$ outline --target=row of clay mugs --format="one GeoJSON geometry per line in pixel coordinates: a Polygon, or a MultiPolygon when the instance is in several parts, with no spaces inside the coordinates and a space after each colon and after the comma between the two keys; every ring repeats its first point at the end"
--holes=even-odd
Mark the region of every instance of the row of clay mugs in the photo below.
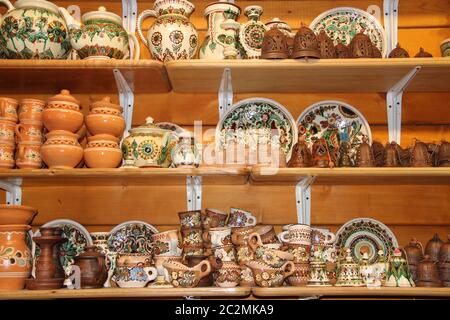
{"type": "Polygon", "coordinates": [[[14,99],[5,97],[0,97],[0,117],[11,122],[17,123],[19,118],[21,120],[19,121],[30,120],[38,121],[42,122],[42,113],[45,105],[45,101],[34,99],[24,99],[20,101],[20,105],[19,112],[16,111],[19,105],[18,101],[14,99]]]}
{"type": "Polygon", "coordinates": [[[151,265],[152,258],[151,255],[145,254],[125,254],[119,256],[112,280],[120,287],[125,288],[142,288],[146,286],[152,280],[156,279],[157,275],[157,269],[151,265]]]}
{"type": "Polygon", "coordinates": [[[282,228],[286,231],[281,232],[278,236],[280,240],[285,243],[291,244],[312,245],[328,245],[332,244],[336,241],[336,237],[334,233],[330,232],[328,229],[314,228],[308,225],[302,224],[291,224],[282,228]]]}

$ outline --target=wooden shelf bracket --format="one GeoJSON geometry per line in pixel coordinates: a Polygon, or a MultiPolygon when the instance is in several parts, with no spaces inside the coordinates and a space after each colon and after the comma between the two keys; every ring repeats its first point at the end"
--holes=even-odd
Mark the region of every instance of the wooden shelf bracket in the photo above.
{"type": "Polygon", "coordinates": [[[232,84],[231,69],[229,68],[225,68],[223,73],[219,91],[218,95],[219,107],[219,117],[221,118],[232,105],[233,103],[233,89],[232,84]]]}
{"type": "Polygon", "coordinates": [[[388,126],[389,136],[389,141],[392,142],[393,141],[400,144],[401,140],[401,128],[402,106],[402,99],[403,93],[407,86],[420,70],[422,66],[417,66],[412,70],[396,84],[387,92],[387,99],[386,97],[387,105],[388,126]]]}
{"type": "Polygon", "coordinates": [[[201,210],[202,206],[202,177],[200,176],[187,176],[187,182],[186,186],[187,196],[187,210],[190,211],[197,210],[201,210]]]}
{"type": "Polygon", "coordinates": [[[120,103],[123,109],[123,116],[125,120],[126,124],[124,135],[124,137],[128,136],[128,132],[131,128],[132,122],[132,118],[134,107],[134,94],[128,83],[124,77],[119,69],[114,69],[113,71],[119,93],[120,103]]]}
{"type": "Polygon", "coordinates": [[[317,177],[313,176],[307,176],[297,183],[296,188],[296,199],[297,215],[297,219],[299,224],[304,224],[311,225],[311,186],[317,177]]]}
{"type": "Polygon", "coordinates": [[[387,54],[389,54],[396,46],[398,42],[398,10],[399,0],[383,0],[384,16],[384,27],[386,32],[387,38],[387,54]]]}
{"type": "Polygon", "coordinates": [[[21,189],[22,182],[22,178],[12,178],[4,180],[0,180],[0,188],[6,191],[6,204],[20,205],[22,201],[22,187],[21,189]]]}

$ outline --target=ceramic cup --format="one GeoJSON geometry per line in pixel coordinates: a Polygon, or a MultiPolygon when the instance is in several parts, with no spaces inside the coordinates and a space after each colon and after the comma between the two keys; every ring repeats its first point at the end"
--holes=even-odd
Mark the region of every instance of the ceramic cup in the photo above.
{"type": "Polygon", "coordinates": [[[450,38],[448,38],[441,42],[440,48],[441,50],[442,57],[449,57],[450,55],[450,38]]]}
{"type": "Polygon", "coordinates": [[[279,268],[288,261],[292,261],[295,257],[290,253],[285,251],[268,248],[262,243],[261,238],[259,234],[255,232],[255,233],[251,234],[249,238],[249,245],[251,249],[254,253],[254,259],[271,267],[279,268]]]}
{"type": "Polygon", "coordinates": [[[33,120],[24,120],[17,124],[15,128],[16,137],[18,142],[30,141],[42,143],[43,141],[43,136],[42,134],[43,126],[42,122],[37,121],[33,120]]]}
{"type": "Polygon", "coordinates": [[[245,265],[241,265],[241,275],[239,285],[242,287],[254,287],[255,285],[255,283],[252,270],[249,267],[245,265]]]}
{"type": "Polygon", "coordinates": [[[157,270],[158,275],[157,278],[157,283],[158,281],[160,286],[165,284],[167,285],[168,284],[170,280],[167,271],[163,265],[164,262],[173,261],[180,263],[181,263],[182,259],[182,257],[178,256],[161,256],[155,255],[154,258],[155,262],[155,266],[157,270]]]}
{"type": "Polygon", "coordinates": [[[289,244],[286,251],[292,254],[294,258],[293,259],[294,263],[308,263],[310,258],[310,254],[311,246],[299,244],[289,244]]]}
{"type": "Polygon", "coordinates": [[[270,225],[265,225],[267,226],[260,226],[259,228],[255,228],[255,233],[256,231],[260,235],[262,243],[265,244],[278,243],[280,242],[275,231],[274,227],[270,225]]]}
{"type": "Polygon", "coordinates": [[[243,245],[245,246],[240,246],[236,247],[236,249],[237,261],[239,265],[244,265],[248,262],[252,260],[254,260],[254,253],[248,245],[243,245]]]}
{"type": "Polygon", "coordinates": [[[212,247],[213,248],[217,247],[231,244],[231,227],[221,227],[217,228],[212,228],[208,230],[210,231],[205,231],[203,234],[203,240],[206,242],[210,242],[212,247]]]}
{"type": "Polygon", "coordinates": [[[308,277],[310,272],[310,267],[309,263],[295,263],[294,273],[289,277],[287,279],[290,285],[293,286],[306,286],[308,281],[308,277]]]}
{"type": "Polygon", "coordinates": [[[254,227],[241,227],[243,228],[235,227],[237,228],[232,228],[232,233],[231,237],[232,243],[236,246],[247,245],[248,243],[248,238],[250,234],[254,232],[254,227]]]}
{"type": "Polygon", "coordinates": [[[1,117],[0,122],[0,142],[3,143],[14,143],[15,141],[15,135],[14,137],[15,131],[15,123],[7,119],[1,117]]]}
{"type": "Polygon", "coordinates": [[[236,253],[234,246],[230,244],[231,245],[218,246],[213,249],[214,257],[224,262],[237,262],[236,253]]]}
{"type": "Polygon", "coordinates": [[[14,168],[15,162],[14,157],[14,153],[15,147],[14,143],[0,143],[0,168],[6,168],[4,169],[14,168]]]}
{"type": "Polygon", "coordinates": [[[202,245],[199,245],[195,246],[183,246],[183,256],[196,256],[203,255],[205,254],[205,250],[202,245]]]}
{"type": "Polygon", "coordinates": [[[203,244],[202,232],[202,228],[188,228],[184,229],[181,229],[183,247],[188,246],[202,246],[203,244]]]}
{"type": "Polygon", "coordinates": [[[45,101],[40,100],[36,99],[24,99],[20,101],[19,105],[19,109],[18,116],[20,121],[29,120],[39,121],[42,122],[42,115],[45,105],[45,101]]]}
{"type": "Polygon", "coordinates": [[[154,254],[160,256],[181,256],[182,252],[179,242],[178,230],[171,230],[163,232],[152,235],[152,239],[154,243],[154,254]]]}
{"type": "Polygon", "coordinates": [[[38,169],[42,167],[42,161],[40,153],[41,144],[38,142],[29,141],[25,141],[18,144],[15,157],[16,159],[16,166],[21,169],[25,168],[34,169],[38,169]]]}
{"type": "Polygon", "coordinates": [[[233,227],[248,227],[255,226],[257,222],[257,220],[255,216],[254,216],[249,212],[245,211],[241,209],[233,208],[231,208],[230,213],[229,221],[228,222],[228,226],[233,227]]]}
{"type": "Polygon", "coordinates": [[[311,228],[309,225],[301,224],[294,224],[289,226],[287,231],[283,231],[283,232],[279,234],[279,239],[283,242],[291,244],[296,244],[311,245],[311,228]]]}
{"type": "Polygon", "coordinates": [[[201,211],[199,210],[194,210],[196,211],[192,211],[180,212],[178,213],[180,221],[181,229],[192,228],[200,228],[202,227],[201,216],[201,211]]]}
{"type": "Polygon", "coordinates": [[[255,282],[258,286],[263,287],[277,287],[281,286],[286,278],[292,275],[295,271],[295,264],[291,261],[287,262],[279,268],[274,268],[266,265],[266,264],[256,261],[252,261],[246,264],[252,270],[255,282]]]}
{"type": "Polygon", "coordinates": [[[215,282],[218,287],[227,288],[235,287],[239,285],[241,273],[241,268],[234,262],[223,262],[221,268],[215,272],[215,282]]]}
{"type": "Polygon", "coordinates": [[[212,209],[206,208],[204,213],[202,213],[202,225],[204,229],[207,229],[221,227],[225,227],[225,224],[228,217],[228,214],[216,209],[212,209]]]}
{"type": "Polygon", "coordinates": [[[334,233],[331,232],[327,229],[317,228],[311,228],[311,244],[314,245],[327,245],[332,244],[336,241],[336,237],[334,233]]]}
{"type": "Polygon", "coordinates": [[[146,267],[137,265],[135,266],[120,266],[116,267],[115,273],[113,277],[113,281],[116,282],[119,287],[124,288],[142,288],[146,286],[150,281],[154,280],[157,276],[157,269],[154,267],[146,267]]]}
{"type": "Polygon", "coordinates": [[[14,99],[5,97],[0,97],[0,117],[13,122],[16,123],[18,120],[17,108],[18,106],[18,101],[14,99]]]}

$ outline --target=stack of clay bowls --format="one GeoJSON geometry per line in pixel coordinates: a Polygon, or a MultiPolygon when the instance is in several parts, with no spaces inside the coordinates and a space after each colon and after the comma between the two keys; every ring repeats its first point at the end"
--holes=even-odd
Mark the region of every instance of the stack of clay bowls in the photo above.
{"type": "Polygon", "coordinates": [[[122,109],[120,105],[112,103],[110,97],[104,97],[104,98],[91,104],[90,107],[90,113],[86,118],[86,124],[89,134],[87,146],[84,151],[84,156],[86,165],[91,168],[117,168],[121,162],[122,157],[122,153],[119,147],[119,140],[122,136],[125,129],[125,121],[122,116],[122,109]]]}
{"type": "Polygon", "coordinates": [[[80,135],[76,133],[83,131],[82,127],[84,118],[80,110],[80,102],[72,96],[68,90],[62,90],[60,93],[48,99],[47,103],[43,112],[42,117],[45,128],[49,131],[46,135],[46,140],[44,144],[41,148],[41,156],[46,165],[51,169],[67,169],[74,168],[82,162],[83,154],[83,149],[79,143],[80,135]]]}
{"type": "Polygon", "coordinates": [[[4,97],[0,97],[0,168],[13,168],[15,163],[14,158],[14,151],[15,147],[14,132],[16,124],[18,120],[17,111],[18,101],[13,99],[4,97]]]}

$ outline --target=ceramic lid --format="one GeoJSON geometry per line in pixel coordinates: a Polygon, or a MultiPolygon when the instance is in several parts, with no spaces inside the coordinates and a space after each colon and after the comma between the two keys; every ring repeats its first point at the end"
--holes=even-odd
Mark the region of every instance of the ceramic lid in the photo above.
{"type": "Polygon", "coordinates": [[[164,134],[164,133],[168,133],[172,132],[170,130],[162,129],[155,125],[154,120],[152,117],[147,117],[146,119],[146,123],[143,125],[136,128],[130,129],[129,133],[143,133],[156,132],[164,134]]]}
{"type": "Polygon", "coordinates": [[[67,102],[71,104],[74,104],[78,106],[80,105],[80,102],[75,98],[71,95],[69,90],[64,89],[60,91],[60,93],[52,97],[47,100],[47,103],[56,102],[67,102]]]}
{"type": "Polygon", "coordinates": [[[122,107],[118,104],[115,104],[111,102],[111,97],[107,96],[106,96],[99,100],[94,102],[90,104],[90,110],[94,109],[95,108],[110,108],[122,111],[122,107]]]}
{"type": "Polygon", "coordinates": [[[84,23],[89,20],[94,20],[101,19],[111,21],[117,24],[122,25],[122,18],[116,14],[108,11],[106,9],[104,6],[100,6],[97,11],[93,11],[85,13],[82,17],[82,22],[84,23]]]}
{"type": "Polygon", "coordinates": [[[40,8],[48,10],[53,12],[59,16],[58,6],[48,1],[42,0],[19,0],[14,3],[14,7],[17,8],[40,8]]]}

